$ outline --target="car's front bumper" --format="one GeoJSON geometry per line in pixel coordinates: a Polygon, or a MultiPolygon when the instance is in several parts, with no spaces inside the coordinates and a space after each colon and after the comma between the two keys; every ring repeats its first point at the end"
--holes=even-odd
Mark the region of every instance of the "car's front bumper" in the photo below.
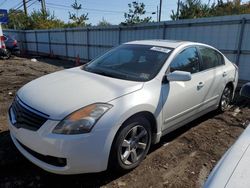
{"type": "Polygon", "coordinates": [[[58,123],[58,121],[48,120],[40,129],[36,131],[32,131],[27,129],[21,128],[17,128],[11,124],[9,119],[9,126],[11,137],[15,145],[22,154],[33,163],[45,170],[53,173],[62,174],[76,174],[83,173],[98,172],[106,170],[108,162],[109,151],[107,151],[105,146],[108,132],[104,129],[100,131],[94,131],[90,133],[86,134],[76,135],[63,135],[55,134],[51,133],[54,128],[58,123]],[[53,160],[45,160],[48,158],[53,160]]]}

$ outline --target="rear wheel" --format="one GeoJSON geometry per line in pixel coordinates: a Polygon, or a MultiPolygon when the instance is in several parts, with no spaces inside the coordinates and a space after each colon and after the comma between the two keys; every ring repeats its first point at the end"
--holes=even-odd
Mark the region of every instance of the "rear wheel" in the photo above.
{"type": "Polygon", "coordinates": [[[232,102],[233,90],[231,87],[228,86],[227,85],[223,91],[220,102],[219,106],[219,110],[222,112],[227,111],[230,107],[230,103],[232,102]]]}
{"type": "Polygon", "coordinates": [[[118,132],[113,144],[110,157],[110,161],[109,162],[110,166],[120,171],[123,170],[130,170],[138,166],[145,157],[148,152],[151,142],[151,131],[150,124],[148,120],[142,117],[135,117],[137,118],[133,118],[124,124],[122,127],[118,132]]]}
{"type": "Polygon", "coordinates": [[[4,55],[3,54],[2,59],[9,59],[11,56],[11,54],[10,50],[6,49],[5,48],[4,55]]]}

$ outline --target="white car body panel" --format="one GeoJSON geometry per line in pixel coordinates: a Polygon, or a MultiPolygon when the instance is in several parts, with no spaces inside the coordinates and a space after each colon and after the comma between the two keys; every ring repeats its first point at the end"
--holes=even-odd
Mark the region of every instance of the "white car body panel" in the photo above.
{"type": "Polygon", "coordinates": [[[24,86],[19,90],[17,94],[22,101],[30,106],[35,109],[49,115],[51,119],[58,120],[62,120],[65,116],[78,109],[93,103],[97,102],[107,102],[113,99],[142,88],[143,84],[142,82],[134,82],[106,77],[84,71],[79,67],[76,68],[68,69],[53,73],[39,78],[35,80],[30,82],[24,86]]]}
{"type": "Polygon", "coordinates": [[[233,145],[223,156],[213,170],[209,176],[204,186],[206,188],[215,188],[219,187],[232,188],[248,188],[250,184],[250,160],[249,162],[250,156],[250,127],[249,125],[246,129],[233,145]]]}
{"type": "Polygon", "coordinates": [[[192,120],[218,107],[222,92],[227,82],[232,82],[236,87],[238,79],[238,74],[234,65],[225,58],[225,65],[221,68],[217,67],[212,74],[210,70],[193,74],[191,80],[186,82],[180,81],[176,82],[162,83],[165,73],[174,57],[183,49],[190,46],[199,45],[204,45],[199,43],[151,40],[153,41],[135,41],[127,43],[134,44],[151,45],[175,48],[155,78],[146,82],[141,82],[129,81],[102,76],[97,74],[86,72],[79,67],[58,72],[37,79],[29,83],[20,89],[17,94],[23,103],[36,110],[49,115],[49,120],[37,131],[32,131],[22,128],[16,128],[9,122],[10,131],[13,142],[24,156],[37,165],[46,170],[54,173],[65,174],[72,174],[94,172],[98,172],[106,170],[108,165],[109,155],[113,141],[117,132],[121,126],[128,118],[137,113],[142,112],[146,112],[150,113],[154,116],[156,123],[155,131],[153,134],[153,143],[159,142],[162,135],[167,133],[192,120]],[[52,131],[61,120],[74,111],[91,104],[100,102],[114,105],[98,121],[93,128],[90,133],[75,135],[63,135],[53,134],[52,131]],[[18,142],[18,141],[32,150],[43,155],[49,155],[58,157],[67,158],[67,165],[64,167],[57,167],[46,163],[38,159],[26,152],[18,142]],[[197,90],[197,84],[202,81],[204,85],[201,89],[197,90]],[[221,77],[221,71],[227,72],[226,78],[221,77]],[[213,81],[214,74],[216,77],[213,81]]]}

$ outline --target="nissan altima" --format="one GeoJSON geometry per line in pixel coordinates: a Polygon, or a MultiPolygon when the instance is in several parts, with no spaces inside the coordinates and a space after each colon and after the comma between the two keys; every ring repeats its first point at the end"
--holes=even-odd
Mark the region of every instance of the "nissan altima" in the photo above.
{"type": "Polygon", "coordinates": [[[151,145],[159,142],[162,136],[195,119],[211,111],[216,110],[224,111],[228,109],[234,94],[238,79],[238,67],[231,62],[219,51],[211,46],[199,43],[180,41],[156,40],[144,40],[125,43],[112,49],[98,58],[82,66],[53,73],[34,80],[22,87],[17,93],[9,109],[8,114],[10,134],[15,145],[22,154],[34,164],[50,172],[61,174],[74,174],[104,171],[108,168],[119,170],[130,170],[139,165],[145,157],[151,145]]]}

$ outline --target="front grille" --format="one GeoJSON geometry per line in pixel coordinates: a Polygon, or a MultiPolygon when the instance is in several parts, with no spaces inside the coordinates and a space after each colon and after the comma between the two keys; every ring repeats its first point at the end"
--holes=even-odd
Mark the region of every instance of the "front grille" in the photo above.
{"type": "Polygon", "coordinates": [[[43,155],[32,150],[26,146],[24,145],[16,139],[17,141],[23,148],[24,149],[33,156],[38,159],[51,165],[58,166],[58,167],[62,167],[66,166],[67,163],[65,158],[60,158],[52,156],[43,155]]]}
{"type": "Polygon", "coordinates": [[[45,114],[43,115],[39,115],[38,113],[43,114],[39,112],[35,113],[37,111],[33,109],[32,109],[26,105],[19,99],[16,97],[13,102],[10,109],[9,110],[10,120],[11,120],[13,125],[17,128],[23,128],[28,129],[34,131],[38,130],[47,120],[46,116],[49,117],[45,114]],[[10,112],[12,111],[13,113],[10,112]]]}

